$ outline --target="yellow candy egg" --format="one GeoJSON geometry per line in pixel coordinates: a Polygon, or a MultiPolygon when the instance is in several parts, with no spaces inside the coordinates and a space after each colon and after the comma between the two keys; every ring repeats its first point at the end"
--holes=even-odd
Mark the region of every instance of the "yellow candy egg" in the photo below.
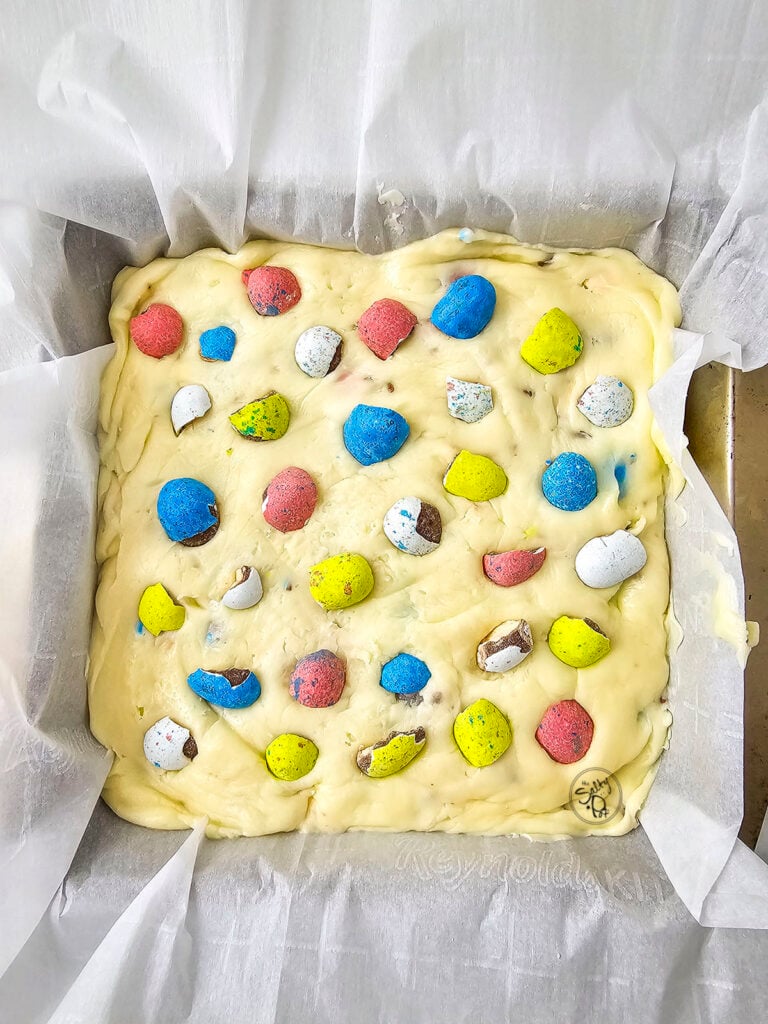
{"type": "Polygon", "coordinates": [[[426,742],[425,730],[419,727],[408,732],[392,732],[386,739],[360,750],[357,756],[358,768],[371,778],[383,778],[399,772],[414,760],[423,748],[426,742]]]}
{"type": "Polygon", "coordinates": [[[456,717],[454,724],[454,738],[464,758],[474,767],[483,767],[491,765],[506,752],[512,742],[512,728],[507,718],[497,706],[485,699],[480,699],[469,706],[456,717]]]}
{"type": "Polygon", "coordinates": [[[175,604],[173,600],[161,583],[157,583],[146,588],[141,596],[138,607],[138,617],[143,626],[156,637],[163,631],[174,631],[180,629],[185,621],[186,612],[184,607],[175,604]]]}
{"type": "Polygon", "coordinates": [[[454,458],[443,479],[443,485],[449,493],[477,502],[489,500],[502,494],[507,488],[508,480],[505,471],[490,458],[463,450],[454,458]]]}
{"type": "Polygon", "coordinates": [[[228,417],[233,426],[242,436],[255,441],[275,440],[281,438],[287,431],[290,420],[290,411],[285,398],[280,394],[273,391],[237,410],[228,417]]]}
{"type": "Polygon", "coordinates": [[[277,778],[284,781],[294,781],[308,774],[313,768],[317,760],[319,752],[317,747],[312,741],[305,737],[289,733],[285,733],[274,738],[266,749],[265,754],[267,765],[271,773],[277,778]]]}
{"type": "Polygon", "coordinates": [[[343,609],[359,603],[367,597],[374,585],[374,578],[370,565],[362,555],[355,553],[343,553],[328,558],[311,567],[309,581],[311,594],[315,601],[327,610],[343,609]]]}
{"type": "Polygon", "coordinates": [[[553,623],[548,636],[548,644],[553,654],[565,664],[575,668],[586,668],[596,663],[610,651],[611,644],[610,640],[593,620],[562,616],[553,623]]]}
{"type": "Polygon", "coordinates": [[[542,374],[550,374],[558,372],[573,365],[581,354],[583,346],[582,338],[578,328],[571,318],[559,308],[553,308],[543,315],[521,347],[521,356],[529,365],[542,374]]]}

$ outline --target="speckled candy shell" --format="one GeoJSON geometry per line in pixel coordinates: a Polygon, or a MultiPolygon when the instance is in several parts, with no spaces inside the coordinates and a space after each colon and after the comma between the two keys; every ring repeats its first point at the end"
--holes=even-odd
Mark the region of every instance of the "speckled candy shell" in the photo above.
{"type": "Polygon", "coordinates": [[[384,664],[381,671],[380,680],[381,687],[390,693],[410,695],[418,692],[426,686],[432,674],[425,662],[410,654],[402,652],[384,664]]]}
{"type": "Polygon", "coordinates": [[[461,712],[454,721],[454,738],[459,749],[467,762],[474,767],[486,767],[491,765],[507,751],[512,742],[512,728],[508,720],[501,710],[491,702],[484,698],[476,701],[461,712]]]}
{"type": "Polygon", "coordinates": [[[201,698],[216,706],[229,709],[239,709],[248,707],[257,701],[261,694],[260,682],[253,672],[243,669],[231,669],[220,672],[198,669],[186,678],[190,689],[201,698]]]}
{"type": "Polygon", "coordinates": [[[158,359],[174,353],[181,345],[183,338],[183,322],[181,316],[173,307],[160,303],[153,303],[147,309],[130,320],[129,329],[131,338],[138,349],[147,355],[158,359]]]}
{"type": "Polygon", "coordinates": [[[310,591],[314,600],[327,610],[338,610],[350,607],[364,600],[373,589],[374,579],[370,565],[362,555],[355,553],[342,553],[326,559],[311,567],[309,574],[310,591]]]}
{"type": "Polygon", "coordinates": [[[229,416],[230,423],[241,436],[254,441],[268,441],[280,439],[287,431],[290,421],[290,412],[289,407],[283,395],[273,391],[252,402],[245,405],[229,416]]]}
{"type": "Polygon", "coordinates": [[[551,505],[561,510],[572,512],[579,511],[588,506],[597,495],[597,478],[594,468],[586,458],[578,453],[563,452],[544,471],[541,482],[542,492],[551,505]]]}
{"type": "Polygon", "coordinates": [[[581,354],[583,347],[582,337],[576,324],[560,309],[555,307],[543,315],[521,347],[521,356],[532,368],[543,374],[551,374],[559,372],[573,365],[581,354]]]}
{"type": "Polygon", "coordinates": [[[335,705],[342,695],[346,678],[345,662],[331,651],[323,649],[308,655],[298,661],[291,675],[289,687],[292,697],[299,703],[310,708],[325,708],[335,705]]]}
{"type": "Polygon", "coordinates": [[[545,713],[535,733],[535,738],[552,760],[562,764],[571,764],[582,759],[590,748],[594,731],[593,720],[583,707],[575,700],[564,700],[551,705],[545,713]]]}
{"type": "Polygon", "coordinates": [[[432,505],[414,496],[407,496],[394,503],[384,516],[383,529],[388,540],[399,550],[415,556],[422,556],[430,553],[438,547],[442,536],[442,524],[439,511],[432,505]]]}
{"type": "Polygon", "coordinates": [[[141,623],[152,635],[157,636],[162,632],[175,631],[181,628],[185,621],[186,615],[185,607],[175,604],[162,583],[157,583],[146,588],[141,596],[138,607],[138,616],[141,623]]]}
{"type": "Polygon", "coordinates": [[[298,467],[288,467],[276,475],[269,484],[263,495],[262,512],[267,523],[274,528],[284,533],[296,531],[303,528],[312,516],[317,502],[317,489],[313,479],[306,471],[298,467]]]}
{"type": "Polygon", "coordinates": [[[632,390],[617,377],[601,375],[583,392],[577,402],[577,408],[593,425],[602,428],[612,428],[620,425],[630,418],[634,405],[634,396],[632,390]]]}
{"type": "Polygon", "coordinates": [[[456,339],[469,339],[478,335],[490,321],[496,305],[496,290],[488,279],[480,275],[466,275],[452,282],[445,294],[434,307],[431,316],[431,322],[444,334],[456,339]]]}
{"type": "Polygon", "coordinates": [[[492,411],[493,407],[492,389],[488,386],[480,383],[466,381],[448,376],[446,383],[446,391],[448,410],[450,415],[455,418],[468,423],[473,423],[482,419],[492,411]]]}
{"type": "Polygon", "coordinates": [[[269,771],[278,779],[285,781],[295,781],[303,777],[313,770],[319,754],[317,746],[308,738],[293,733],[284,733],[274,738],[265,750],[265,758],[269,771]]]}
{"type": "Polygon", "coordinates": [[[575,571],[585,585],[595,589],[602,589],[619,585],[640,571],[646,565],[647,555],[644,546],[639,538],[623,530],[618,530],[611,534],[593,538],[580,549],[575,558],[575,571]]]}
{"type": "Polygon", "coordinates": [[[342,337],[329,327],[319,325],[308,328],[300,335],[296,342],[294,353],[295,360],[300,369],[308,376],[312,378],[323,378],[336,369],[340,362],[343,344],[342,337]]]}
{"type": "Polygon", "coordinates": [[[273,266],[261,266],[243,273],[249,299],[256,312],[263,316],[275,316],[286,312],[296,305],[301,297],[301,288],[294,274],[286,268],[273,266]]]}
{"type": "Polygon", "coordinates": [[[209,487],[194,478],[176,478],[165,483],[159,493],[157,501],[157,511],[159,520],[170,540],[180,542],[187,546],[200,546],[212,539],[219,527],[219,516],[215,495],[209,487]]]}
{"type": "Polygon", "coordinates": [[[546,548],[542,547],[534,550],[512,550],[504,552],[492,552],[483,556],[483,572],[489,580],[499,586],[506,588],[519,585],[533,577],[542,567],[546,558],[546,548]]]}
{"type": "Polygon", "coordinates": [[[504,493],[508,484],[508,479],[504,470],[488,457],[462,450],[451,463],[443,479],[443,485],[449,493],[477,502],[490,500],[504,493]]]}
{"type": "Polygon", "coordinates": [[[390,357],[404,340],[410,335],[417,323],[417,317],[401,303],[394,299],[384,298],[374,302],[358,319],[357,330],[362,341],[378,358],[384,360],[390,357]]]}
{"type": "Polygon", "coordinates": [[[424,748],[426,741],[426,734],[424,729],[420,727],[407,732],[392,732],[386,739],[360,750],[356,758],[358,766],[362,772],[371,778],[384,778],[399,772],[409,765],[424,748]]]}
{"type": "Polygon", "coordinates": [[[561,616],[553,623],[548,636],[548,643],[551,651],[559,660],[573,668],[586,668],[596,663],[609,653],[611,645],[610,639],[601,632],[599,626],[591,620],[561,616]]]}
{"type": "Polygon", "coordinates": [[[169,771],[178,771],[190,764],[198,752],[197,744],[188,730],[167,716],[158,721],[146,731],[143,741],[143,748],[146,759],[156,768],[169,771]]]}
{"type": "Polygon", "coordinates": [[[410,433],[410,427],[404,417],[390,408],[358,404],[352,411],[343,426],[343,438],[345,446],[349,452],[361,465],[369,466],[393,457],[404,444],[410,433]]]}

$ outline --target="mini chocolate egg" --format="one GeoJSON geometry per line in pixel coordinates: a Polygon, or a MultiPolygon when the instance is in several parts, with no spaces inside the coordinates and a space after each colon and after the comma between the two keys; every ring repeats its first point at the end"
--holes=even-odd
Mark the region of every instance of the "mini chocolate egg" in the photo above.
{"type": "Polygon", "coordinates": [[[173,307],[160,303],[152,303],[146,310],[130,319],[129,328],[130,336],[137,348],[145,354],[158,359],[175,352],[183,341],[183,322],[181,316],[173,307]]]}
{"type": "Polygon", "coordinates": [[[181,628],[185,621],[186,613],[184,606],[176,605],[162,583],[157,583],[146,588],[141,596],[138,607],[138,616],[141,623],[152,635],[157,636],[162,632],[175,631],[181,628]]]}
{"type": "Polygon", "coordinates": [[[245,438],[256,441],[266,441],[279,439],[286,433],[290,420],[290,411],[284,396],[272,390],[260,398],[245,405],[229,416],[229,420],[236,431],[245,438]]]}
{"type": "Polygon", "coordinates": [[[426,742],[426,732],[421,726],[413,730],[402,732],[391,732],[387,738],[362,749],[358,752],[356,760],[360,770],[370,778],[382,778],[390,776],[402,770],[414,760],[424,747],[426,742]]]}
{"type": "Polygon", "coordinates": [[[512,727],[505,715],[496,705],[486,699],[479,699],[462,711],[455,719],[453,730],[455,742],[467,762],[474,767],[483,767],[491,765],[505,753],[512,743],[512,727]]]}
{"type": "Polygon", "coordinates": [[[499,586],[504,587],[516,586],[528,580],[540,570],[546,558],[546,548],[543,547],[531,550],[513,550],[502,552],[492,552],[483,556],[483,571],[487,578],[499,586]]]}
{"type": "Polygon", "coordinates": [[[423,689],[431,677],[431,672],[426,664],[420,659],[407,653],[400,653],[383,665],[381,670],[380,681],[381,687],[393,694],[413,694],[423,689]]]}
{"type": "Polygon", "coordinates": [[[499,673],[504,672],[520,664],[531,653],[533,642],[530,627],[526,620],[508,620],[498,626],[483,638],[477,649],[477,664],[484,672],[499,673]]]}
{"type": "Polygon", "coordinates": [[[246,286],[249,300],[258,314],[271,317],[284,313],[296,305],[301,297],[301,288],[294,274],[286,268],[274,266],[261,266],[244,272],[242,276],[246,286]]]}
{"type": "Polygon", "coordinates": [[[381,361],[389,358],[403,341],[410,335],[417,323],[417,317],[401,303],[393,299],[385,298],[376,301],[362,314],[357,323],[357,332],[364,343],[381,361]]]}
{"type": "Polygon", "coordinates": [[[315,508],[317,500],[317,488],[311,476],[303,469],[296,467],[287,467],[275,476],[263,493],[262,512],[268,524],[283,533],[292,532],[303,528],[310,518],[315,508]]]}
{"type": "Polygon", "coordinates": [[[343,438],[345,446],[349,452],[360,464],[367,466],[383,461],[392,457],[398,452],[409,436],[410,428],[404,417],[390,408],[357,404],[343,425],[343,438]]]}
{"type": "Polygon", "coordinates": [[[248,707],[257,701],[261,694],[261,685],[255,674],[249,670],[233,668],[221,672],[198,669],[188,676],[187,683],[194,693],[211,704],[222,708],[237,709],[248,707]]]}
{"type": "Polygon", "coordinates": [[[310,568],[309,579],[311,595],[315,601],[327,610],[338,610],[357,604],[366,598],[373,588],[374,578],[370,565],[362,555],[355,553],[341,553],[323,560],[310,568]]]}
{"type": "Polygon", "coordinates": [[[263,587],[260,575],[254,567],[245,565],[237,569],[236,573],[235,582],[223,595],[222,602],[225,607],[234,610],[244,610],[256,606],[263,596],[263,587]]]}
{"type": "Polygon", "coordinates": [[[292,733],[286,733],[276,736],[267,747],[265,753],[265,757],[268,769],[275,777],[283,781],[296,781],[311,772],[315,765],[319,754],[317,746],[308,738],[292,733]]]}
{"type": "Polygon", "coordinates": [[[508,484],[508,479],[504,470],[490,458],[463,450],[461,450],[449,466],[443,479],[443,485],[449,493],[477,502],[490,500],[504,493],[508,484]]]}
{"type": "Polygon", "coordinates": [[[477,422],[493,410],[492,388],[484,384],[460,380],[449,376],[446,380],[446,391],[449,414],[453,417],[468,423],[477,422]]]}
{"type": "Polygon", "coordinates": [[[632,415],[634,404],[634,396],[632,390],[618,377],[600,375],[582,394],[577,402],[577,408],[593,425],[603,428],[611,428],[622,424],[632,415]]]}
{"type": "Polygon", "coordinates": [[[542,316],[527,339],[523,342],[520,352],[523,359],[533,368],[544,375],[556,373],[573,365],[581,354],[583,346],[582,338],[578,328],[571,318],[559,308],[553,308],[542,316]]]}
{"type": "Polygon", "coordinates": [[[552,760],[562,764],[571,764],[583,758],[591,745],[594,729],[593,720],[583,707],[575,700],[564,700],[551,705],[545,713],[535,732],[535,738],[552,760]]]}
{"type": "Polygon", "coordinates": [[[548,643],[551,651],[563,663],[575,668],[586,668],[601,660],[610,650],[611,645],[610,640],[593,620],[586,618],[574,618],[563,615],[553,623],[548,636],[548,643]]]}
{"type": "Polygon", "coordinates": [[[158,721],[147,730],[144,736],[143,747],[145,756],[150,763],[161,770],[178,771],[189,765],[198,752],[197,744],[187,729],[166,716],[158,721]]]}
{"type": "Polygon", "coordinates": [[[314,708],[326,708],[334,705],[340,700],[346,679],[346,667],[344,661],[331,651],[323,649],[299,659],[291,675],[289,687],[292,697],[302,705],[314,708]]]}
{"type": "Polygon", "coordinates": [[[191,384],[182,387],[175,394],[172,400],[170,413],[174,433],[178,436],[184,428],[195,420],[203,417],[210,410],[212,405],[209,393],[203,385],[191,384]]]}
{"type": "Polygon", "coordinates": [[[234,352],[236,341],[236,334],[231,328],[222,325],[205,331],[200,335],[199,342],[201,357],[207,361],[230,361],[234,352]]]}
{"type": "Polygon", "coordinates": [[[388,539],[396,548],[411,555],[422,556],[434,551],[439,545],[442,534],[442,523],[439,511],[432,505],[414,496],[407,496],[395,502],[385,514],[383,522],[383,530],[388,539]]]}
{"type": "Polygon", "coordinates": [[[485,328],[491,319],[496,305],[496,292],[492,283],[485,277],[478,275],[467,275],[457,279],[451,283],[445,294],[436,304],[430,318],[433,325],[444,334],[457,339],[467,339],[475,337],[485,328]]]}
{"type": "Polygon", "coordinates": [[[308,328],[300,335],[296,342],[294,354],[296,363],[304,373],[313,378],[322,378],[331,373],[339,364],[341,358],[343,343],[340,335],[328,327],[319,325],[308,328]]]}
{"type": "Polygon", "coordinates": [[[219,527],[219,514],[214,493],[208,486],[193,478],[176,478],[165,483],[159,493],[157,501],[157,512],[161,525],[170,539],[191,547],[203,545],[212,539],[219,527]]]}
{"type": "Polygon", "coordinates": [[[563,511],[578,511],[583,509],[593,501],[597,494],[597,478],[594,468],[584,456],[573,452],[564,452],[559,455],[547,467],[542,476],[541,483],[542,492],[550,504],[563,511]]]}
{"type": "Polygon", "coordinates": [[[587,542],[578,552],[575,559],[575,571],[585,585],[595,589],[609,588],[622,583],[640,571],[646,563],[647,555],[644,546],[638,537],[624,530],[618,530],[609,535],[598,536],[587,542]]]}

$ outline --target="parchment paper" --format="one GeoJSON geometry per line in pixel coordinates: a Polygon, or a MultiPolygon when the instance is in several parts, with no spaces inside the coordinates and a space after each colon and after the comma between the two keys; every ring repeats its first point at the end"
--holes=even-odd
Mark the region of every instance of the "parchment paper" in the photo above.
{"type": "Polygon", "coordinates": [[[765,168],[768,12],[759,4],[560,4],[237,3],[161,5],[10,0],[4,11],[0,231],[0,367],[1,547],[5,584],[0,593],[0,864],[4,889],[0,955],[0,1018],[15,1021],[420,1021],[593,1020],[757,1020],[768,995],[764,959],[768,929],[768,867],[737,841],[741,796],[743,589],[735,537],[687,453],[681,433],[683,396],[693,367],[714,357],[751,369],[768,359],[765,282],[768,263],[765,168]],[[638,831],[620,840],[532,844],[526,840],[418,835],[287,836],[213,843],[193,834],[150,833],[121,822],[95,800],[109,761],[85,728],[83,674],[91,605],[96,399],[111,278],[123,264],[265,234],[379,251],[448,226],[494,228],[548,244],[627,245],[681,287],[687,327],[710,334],[679,333],[675,371],[655,391],[656,412],[689,483],[668,511],[674,611],[684,637],[672,660],[673,738],[638,831]]]}

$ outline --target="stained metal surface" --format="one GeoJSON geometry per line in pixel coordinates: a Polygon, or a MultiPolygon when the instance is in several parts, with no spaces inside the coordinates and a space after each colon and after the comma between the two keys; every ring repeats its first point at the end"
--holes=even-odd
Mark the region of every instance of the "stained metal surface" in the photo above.
{"type": "MultiPolygon", "coordinates": [[[[747,618],[759,622],[768,641],[768,485],[763,462],[768,453],[768,367],[745,375],[718,364],[708,364],[694,374],[686,411],[686,429],[690,442],[690,451],[735,528],[738,535],[745,577],[747,618]]],[[[740,836],[743,841],[753,847],[760,829],[768,799],[768,655],[768,642],[752,650],[747,666],[745,685],[745,814],[740,836]]]]}

